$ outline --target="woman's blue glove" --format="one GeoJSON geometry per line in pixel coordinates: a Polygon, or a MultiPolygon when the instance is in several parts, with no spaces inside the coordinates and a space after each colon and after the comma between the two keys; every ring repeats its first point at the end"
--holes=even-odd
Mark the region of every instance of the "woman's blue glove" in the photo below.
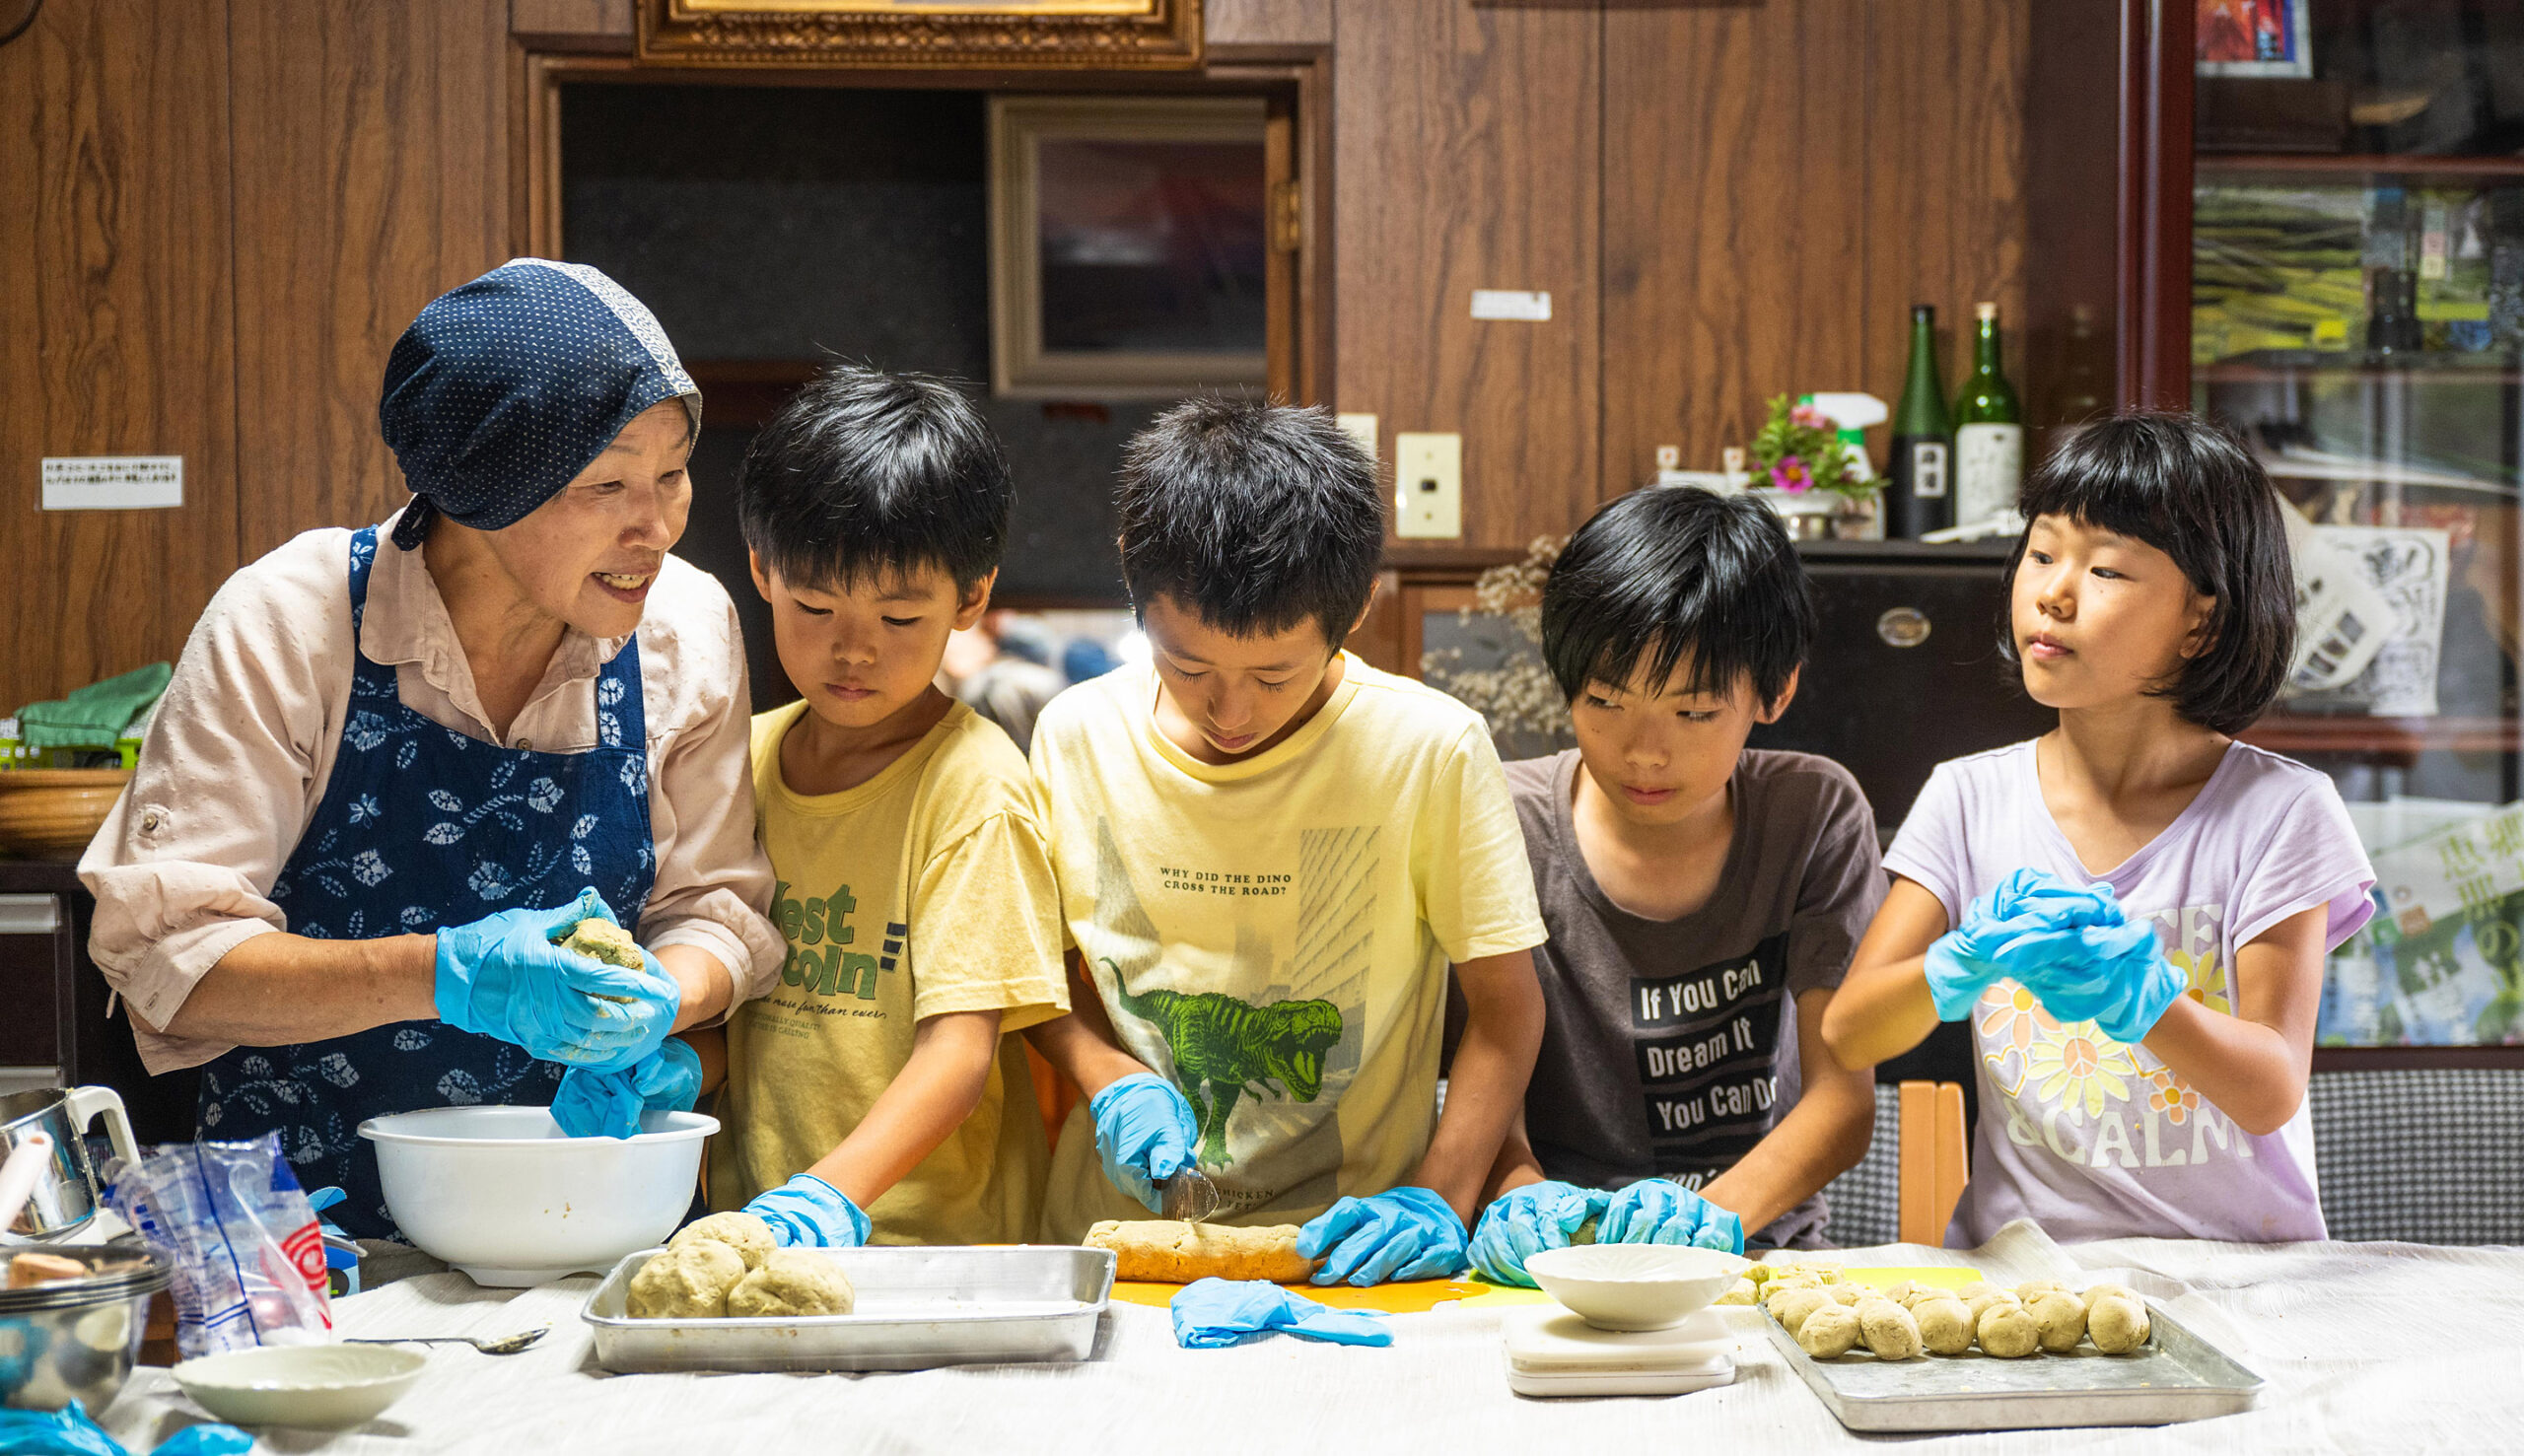
{"type": "Polygon", "coordinates": [[[681,999],[678,985],[644,951],[645,968],[636,971],[584,957],[554,943],[585,918],[614,919],[600,895],[591,887],[570,903],[547,910],[511,910],[436,933],[435,1004],[441,1020],[448,1025],[509,1041],[538,1059],[607,1071],[627,1069],[653,1054],[671,1028],[681,999]]]}
{"type": "Polygon", "coordinates": [[[1253,1336],[1276,1331],[1302,1338],[1346,1345],[1388,1346],[1392,1340],[1379,1311],[1338,1311],[1267,1281],[1234,1282],[1206,1277],[1185,1286],[1170,1299],[1169,1310],[1178,1344],[1185,1349],[1215,1349],[1238,1344],[1253,1336]]]}
{"type": "Polygon", "coordinates": [[[1098,1091],[1088,1102],[1099,1153],[1107,1179],[1153,1212],[1162,1212],[1162,1198],[1158,1186],[1195,1162],[1194,1150],[1200,1131],[1189,1101],[1170,1082],[1149,1072],[1121,1077],[1098,1091]]]}
{"type": "Polygon", "coordinates": [[[1525,1259],[1543,1250],[1569,1246],[1581,1224],[1601,1214],[1612,1195],[1563,1182],[1542,1181],[1507,1191],[1485,1208],[1469,1242],[1468,1256],[1473,1266],[1494,1283],[1532,1287],[1536,1282],[1524,1271],[1525,1259]]]}
{"type": "Polygon", "coordinates": [[[762,1194],[744,1206],[743,1212],[756,1215],[769,1226],[778,1245],[785,1247],[864,1247],[871,1228],[871,1219],[849,1198],[819,1177],[802,1172],[777,1189],[762,1194]]]}
{"type": "Polygon", "coordinates": [[[1302,1257],[1323,1262],[1310,1281],[1318,1285],[1346,1282],[1363,1287],[1389,1281],[1451,1277],[1467,1268],[1467,1234],[1459,1215],[1432,1189],[1404,1186],[1367,1198],[1345,1197],[1300,1229],[1297,1248],[1302,1257]]]}
{"type": "Polygon", "coordinates": [[[640,1133],[641,1114],[647,1110],[690,1111],[697,1099],[701,1080],[700,1057],[687,1042],[670,1036],[651,1058],[624,1072],[599,1072],[576,1066],[565,1071],[552,1104],[552,1114],[566,1136],[627,1139],[640,1133]]]}
{"type": "Polygon", "coordinates": [[[1597,1243],[1644,1243],[1697,1246],[1741,1255],[1745,1246],[1741,1217],[1668,1178],[1647,1178],[1633,1183],[1611,1195],[1598,1223],[1597,1243]]]}

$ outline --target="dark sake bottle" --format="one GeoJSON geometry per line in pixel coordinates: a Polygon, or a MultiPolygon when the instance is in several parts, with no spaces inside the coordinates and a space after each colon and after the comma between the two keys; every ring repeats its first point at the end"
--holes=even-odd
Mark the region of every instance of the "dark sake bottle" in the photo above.
{"type": "Polygon", "coordinates": [[[1887,538],[1910,539],[1955,524],[1951,487],[1952,440],[1935,354],[1933,307],[1920,304],[1912,308],[1912,333],[1907,378],[1893,418],[1885,492],[1887,538]]]}

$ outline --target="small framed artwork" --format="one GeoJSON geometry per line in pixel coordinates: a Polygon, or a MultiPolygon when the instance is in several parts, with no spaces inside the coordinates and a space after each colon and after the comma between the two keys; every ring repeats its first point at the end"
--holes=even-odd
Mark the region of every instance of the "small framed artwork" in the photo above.
{"type": "Polygon", "coordinates": [[[1270,251],[1264,103],[1258,98],[999,97],[990,104],[993,387],[1003,397],[1098,399],[1170,398],[1206,388],[1266,385],[1270,251]]]}
{"type": "Polygon", "coordinates": [[[1201,0],[639,0],[637,55],[644,63],[757,65],[769,63],[960,69],[1015,66],[1093,68],[1187,68],[1199,64],[1202,51],[1201,0]]]}
{"type": "Polygon", "coordinates": [[[2308,28],[2308,0],[2198,0],[2196,69],[2201,75],[2304,78],[2313,77],[2311,36],[2308,28]]]}

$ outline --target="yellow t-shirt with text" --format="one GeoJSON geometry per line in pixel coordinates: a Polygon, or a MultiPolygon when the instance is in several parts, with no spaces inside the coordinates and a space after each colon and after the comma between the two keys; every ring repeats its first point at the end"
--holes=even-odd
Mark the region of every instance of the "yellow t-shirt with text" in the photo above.
{"type": "MultiPolygon", "coordinates": [[[[1200,1165],[1222,1191],[1221,1222],[1302,1222],[1341,1196],[1384,1192],[1417,1166],[1433,1134],[1447,965],[1538,946],[1547,936],[1504,774],[1482,720],[1457,700],[1344,656],[1342,682],[1314,717],[1270,751],[1224,767],[1200,763],[1163,735],[1154,718],[1157,680],[1146,665],[1117,670],[1057,697],[1037,721],[1030,757],[1068,927],[1122,1047],[1184,1091],[1201,1125],[1200,1165]]],[[[1097,1219],[1151,1216],[1104,1177],[1085,1105],[1063,1127],[1046,1192],[1044,1237],[1070,1243],[1097,1219]]]]}
{"type": "Polygon", "coordinates": [[[1021,1242],[1035,1225],[1048,1148],[1018,1030],[1067,1011],[1058,902],[1021,757],[1003,731],[959,703],[907,752],[866,783],[836,795],[797,795],[781,777],[780,743],[806,709],[803,701],[754,718],[752,754],[758,832],[779,880],[772,917],[790,944],[780,983],[769,996],[740,1005],[728,1021],[730,1071],[718,1109],[726,1129],[713,1145],[712,1204],[732,1210],[808,1168],[847,1138],[910,1058],[917,1021],[948,1012],[999,1010],[1004,1040],[981,1102],[970,1118],[869,1209],[874,1244],[1021,1242]]]}

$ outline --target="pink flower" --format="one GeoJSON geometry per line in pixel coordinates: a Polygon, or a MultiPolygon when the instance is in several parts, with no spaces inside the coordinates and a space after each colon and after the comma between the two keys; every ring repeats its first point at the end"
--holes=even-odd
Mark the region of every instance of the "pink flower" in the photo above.
{"type": "Polygon", "coordinates": [[[1793,407],[1789,414],[1790,423],[1798,428],[1813,429],[1829,428],[1829,420],[1817,407],[1807,404],[1800,404],[1793,407]]]}
{"type": "Polygon", "coordinates": [[[1811,488],[1813,481],[1809,470],[1801,459],[1791,455],[1785,458],[1771,468],[1770,474],[1775,487],[1789,492],[1801,492],[1811,488]]]}

